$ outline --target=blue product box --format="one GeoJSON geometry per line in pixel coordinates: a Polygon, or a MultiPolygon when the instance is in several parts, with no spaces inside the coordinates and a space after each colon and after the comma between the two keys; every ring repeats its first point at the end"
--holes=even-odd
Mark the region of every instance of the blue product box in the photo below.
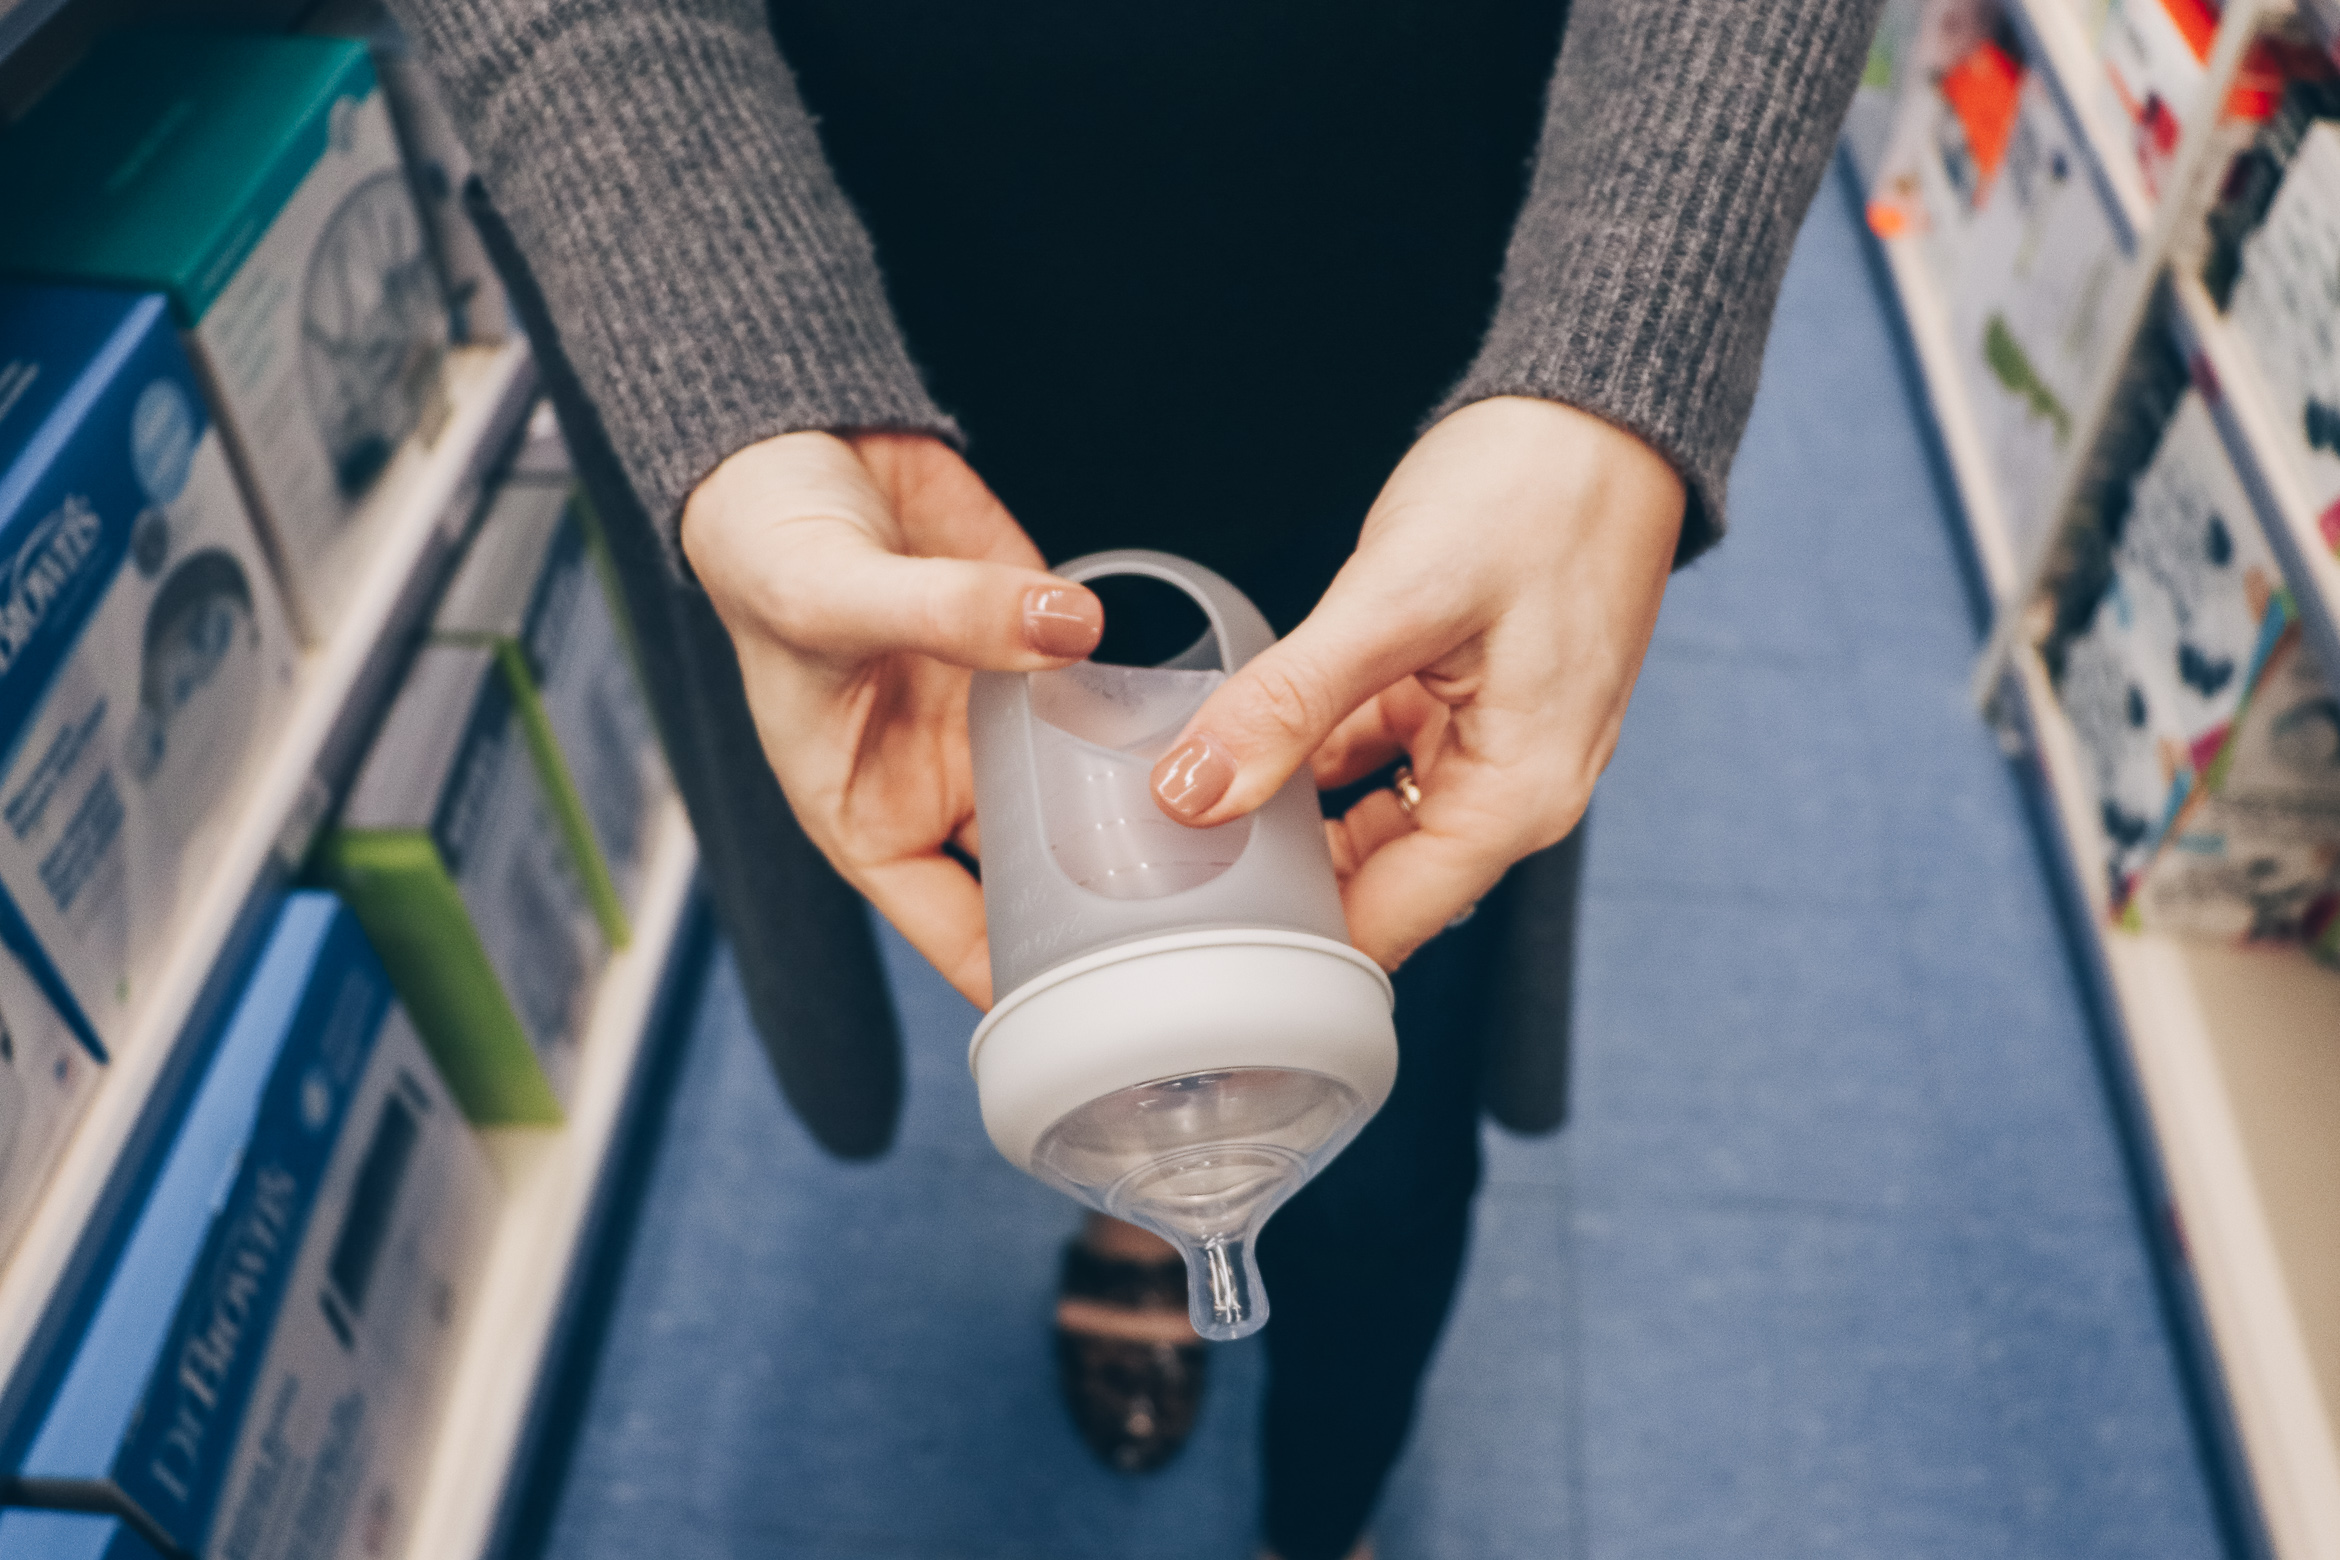
{"type": "MultiPolygon", "coordinates": [[[[495,1192],[484,1154],[428,1061],[357,921],[332,895],[305,892],[288,900],[131,1231],[20,1467],[21,1490],[48,1505],[112,1512],[129,1529],[203,1560],[347,1560],[404,1552],[453,1346],[469,1317],[495,1192]]],[[[116,1555],[99,1546],[60,1554],[116,1555]]]]}
{"type": "Polygon", "coordinates": [[[0,1555],[10,1560],[164,1560],[164,1556],[122,1518],[94,1514],[22,1509],[0,1511],[0,1555]]]}
{"type": "Polygon", "coordinates": [[[183,911],[214,862],[253,755],[272,740],[294,681],[295,651],[282,606],[201,391],[160,296],[85,289],[0,285],[0,938],[99,1060],[125,1037],[156,967],[182,929],[183,911]]]}

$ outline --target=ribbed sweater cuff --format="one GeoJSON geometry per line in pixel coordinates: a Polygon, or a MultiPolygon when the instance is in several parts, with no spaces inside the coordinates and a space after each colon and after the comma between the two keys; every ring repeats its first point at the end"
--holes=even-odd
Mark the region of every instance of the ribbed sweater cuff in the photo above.
{"type": "Polygon", "coordinates": [[[893,322],[867,236],[826,166],[815,132],[756,5],[730,0],[396,0],[396,8],[437,72],[484,184],[533,269],[570,360],[600,410],[617,452],[672,549],[681,506],[695,485],[729,454],[763,437],[801,429],[914,429],[956,439],[957,430],[926,393],[893,322]]]}
{"type": "Polygon", "coordinates": [[[1508,251],[1499,309],[1478,358],[1437,414],[1492,395],[1519,394],[1575,404],[1635,434],[1667,458],[1684,478],[1690,502],[1677,561],[1686,562],[1719,539],[1726,522],[1726,480],[1757,386],[1763,346],[1793,240],[1825,169],[1876,23],[1879,0],[1698,0],[1665,6],[1619,0],[1577,0],[1572,8],[1531,190],[1508,251]]]}

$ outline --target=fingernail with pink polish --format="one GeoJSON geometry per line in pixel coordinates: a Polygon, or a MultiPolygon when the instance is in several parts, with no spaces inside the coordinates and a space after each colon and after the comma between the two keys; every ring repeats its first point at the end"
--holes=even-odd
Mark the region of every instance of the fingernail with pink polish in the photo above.
{"type": "Polygon", "coordinates": [[[1086,656],[1094,649],[1102,635],[1102,607],[1093,594],[1074,585],[1034,586],[1024,595],[1023,630],[1029,648],[1045,656],[1075,658],[1086,656]]]}
{"type": "Polygon", "coordinates": [[[1175,817],[1188,822],[1204,813],[1224,796],[1238,772],[1233,758],[1208,733],[1197,733],[1155,765],[1152,776],[1153,791],[1160,805],[1175,817]]]}

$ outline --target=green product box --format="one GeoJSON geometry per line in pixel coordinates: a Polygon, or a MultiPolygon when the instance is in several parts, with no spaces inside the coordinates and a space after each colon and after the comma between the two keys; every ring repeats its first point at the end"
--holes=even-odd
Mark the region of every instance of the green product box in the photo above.
{"type": "Polygon", "coordinates": [[[654,812],[669,788],[666,773],[619,618],[602,575],[580,502],[566,481],[512,481],[498,492],[439,609],[432,631],[436,641],[491,650],[509,685],[513,703],[605,938],[615,947],[627,944],[654,812]]]}
{"type": "Polygon", "coordinates": [[[472,1120],[483,1125],[560,1122],[563,1118],[587,1011],[608,946],[561,821],[560,808],[532,758],[528,721],[493,649],[467,645],[428,645],[420,652],[361,770],[341,819],[322,845],[322,868],[364,925],[451,1090],[472,1120]]]}
{"type": "Polygon", "coordinates": [[[388,511],[364,500],[410,434],[429,440],[447,420],[443,373],[448,317],[368,49],[354,40],[157,30],[108,37],[0,140],[0,272],[26,279],[151,290],[165,294],[227,438],[229,455],[263,530],[301,633],[312,642],[324,636],[364,574],[388,511]]]}

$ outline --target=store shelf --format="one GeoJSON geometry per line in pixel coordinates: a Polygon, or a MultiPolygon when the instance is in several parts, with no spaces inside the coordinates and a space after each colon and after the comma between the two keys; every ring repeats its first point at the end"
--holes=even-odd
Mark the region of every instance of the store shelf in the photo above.
{"type": "Polygon", "coordinates": [[[2176,306],[2170,313],[2198,386],[2202,389],[2241,477],[2258,505],[2269,539],[2290,582],[2311,647],[2324,669],[2340,669],[2340,560],[2322,534],[2319,521],[2281,439],[2281,426],[2246,343],[2232,330],[2196,277],[2173,273],[2170,283],[2176,306]]]}
{"type": "Polygon", "coordinates": [[[389,507],[381,547],[331,640],[303,654],[296,697],[271,750],[257,761],[243,804],[184,915],[185,932],[148,985],[133,1021],[0,1280],[0,1383],[7,1383],[10,1410],[21,1409],[20,1376],[71,1290],[128,1164],[183,1068],[190,1017],[213,990],[223,955],[298,861],[371,724],[374,704],[397,670],[407,635],[418,624],[440,570],[473,514],[485,474],[525,412],[535,376],[527,347],[519,342],[500,348],[461,349],[449,361],[452,415],[429,447],[410,443],[385,474],[371,503],[389,507]]]}
{"type": "Polygon", "coordinates": [[[1995,612],[2004,606],[2018,582],[2020,564],[1992,473],[1988,451],[1975,420],[1958,365],[1946,303],[1937,294],[1916,240],[1909,238],[1879,239],[1878,243],[1896,294],[1956,487],[1959,506],[1985,577],[1995,612]]]}
{"type": "Polygon", "coordinates": [[[2007,13],[2022,37],[2035,68],[2045,67],[2046,79],[2089,148],[2102,181],[2112,194],[2115,215],[2127,228],[2124,238],[2132,250],[2152,225],[2155,205],[2118,128],[2107,121],[2098,87],[2104,69],[2069,0],[2010,0],[2007,13]]]}
{"type": "Polygon", "coordinates": [[[568,1122],[559,1128],[506,1128],[484,1133],[506,1196],[473,1320],[462,1344],[407,1554],[411,1560],[480,1560],[491,1552],[559,1323],[582,1261],[608,1166],[659,1005],[658,995],[678,940],[685,928],[699,858],[679,802],[670,801],[657,829],[632,945],[613,959],[603,979],[584,1043],[568,1122]]]}
{"type": "Polygon", "coordinates": [[[2195,1294],[2217,1357],[2226,1402],[2273,1551],[2282,1560],[2329,1560],[2340,1548],[2340,1243],[2332,1239],[2332,1210],[2340,1205],[2340,979],[2296,950],[2239,948],[2122,931],[2108,925],[2097,809],[2074,735],[2056,703],[2037,655],[2021,649],[2010,671],[2071,871],[2081,890],[2131,1072],[2145,1106],[2195,1294]]]}

